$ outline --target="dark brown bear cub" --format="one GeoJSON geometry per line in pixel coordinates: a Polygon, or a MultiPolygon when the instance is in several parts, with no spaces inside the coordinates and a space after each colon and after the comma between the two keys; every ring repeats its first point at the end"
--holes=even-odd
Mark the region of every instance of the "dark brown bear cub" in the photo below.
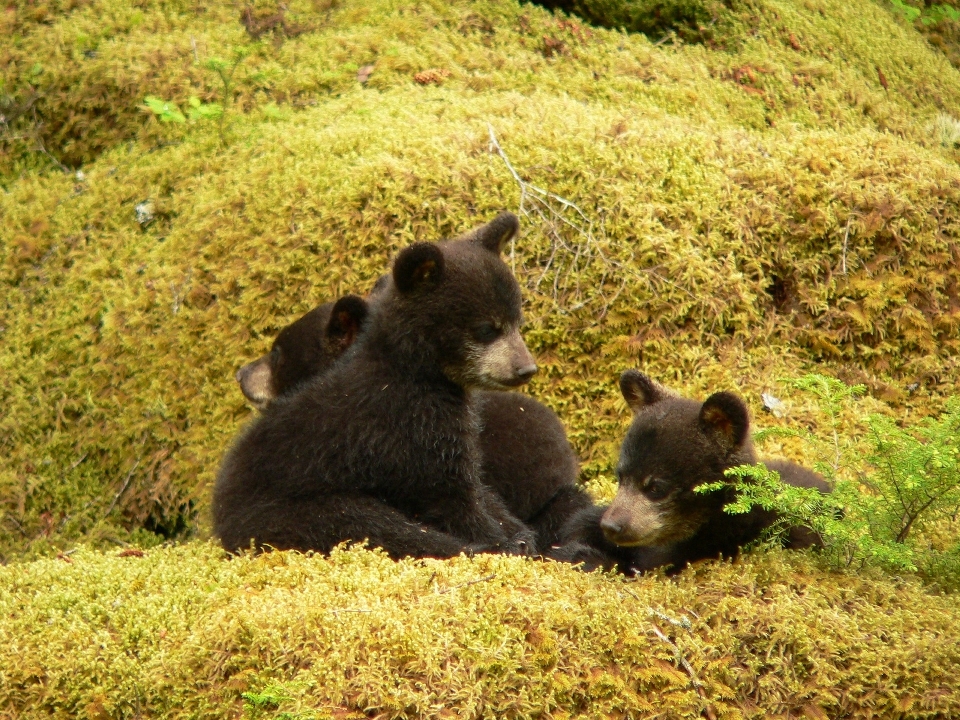
{"type": "MultiPolygon", "coordinates": [[[[540,546],[545,549],[559,540],[558,530],[571,513],[592,504],[588,495],[576,485],[579,468],[578,461],[568,441],[561,421],[551,409],[534,399],[516,392],[478,391],[474,398],[478,418],[482,481],[501,496],[512,514],[536,530],[540,546]]],[[[364,328],[369,312],[366,301],[348,295],[335,303],[324,303],[281,330],[272,344],[271,352],[241,368],[236,377],[245,396],[261,411],[278,398],[288,398],[297,392],[310,380],[328,372],[364,328]]]]}
{"type": "Polygon", "coordinates": [[[354,342],[365,321],[368,311],[365,301],[355,296],[346,296],[336,303],[328,302],[315,308],[281,330],[276,337],[268,354],[240,368],[235,377],[242,392],[253,405],[261,410],[279,396],[291,394],[307,381],[326,372],[354,342]]]}
{"type": "Polygon", "coordinates": [[[214,531],[228,550],[250,546],[328,551],[340,542],[368,540],[394,557],[417,556],[447,557],[466,551],[536,552],[534,534],[505,508],[501,500],[480,481],[477,417],[472,398],[474,388],[498,389],[522,385],[537,369],[518,331],[521,315],[519,286],[500,257],[500,247],[517,232],[517,218],[506,212],[464,238],[440,244],[419,243],[403,250],[395,259],[390,286],[380,292],[364,332],[330,371],[308,382],[301,391],[270,404],[230,450],[221,468],[214,492],[214,531]]]}
{"type": "MultiPolygon", "coordinates": [[[[562,547],[561,529],[573,514],[594,507],[590,496],[577,485],[579,465],[560,420],[550,408],[530,397],[516,392],[479,391],[474,395],[478,417],[482,482],[496,492],[509,511],[536,533],[537,543],[543,554],[556,559],[586,564],[587,568],[620,566],[623,571],[629,571],[635,552],[610,543],[599,531],[593,535],[591,546],[568,544],[562,547]]],[[[369,312],[365,301],[349,296],[337,302],[320,305],[280,331],[269,353],[241,369],[236,375],[244,395],[262,411],[273,400],[294,394],[309,380],[326,373],[364,329],[369,312]]],[[[370,298],[373,303],[377,294],[389,285],[389,277],[379,280],[370,298]]]]}
{"type": "MultiPolygon", "coordinates": [[[[617,496],[601,517],[600,527],[608,539],[620,545],[658,548],[658,562],[678,568],[698,559],[736,556],[741,546],[755,539],[778,518],[775,512],[756,507],[744,515],[725,514],[723,507],[733,499],[733,490],[701,494],[693,490],[701,484],[724,480],[725,469],[758,462],[749,435],[749,413],[743,401],[733,393],[717,392],[702,403],[679,397],[633,369],[622,374],[619,387],[635,416],[622,446],[617,471],[619,486],[617,496]]],[[[766,463],[779,472],[786,483],[830,492],[829,485],[818,475],[785,460],[766,463]]],[[[818,540],[808,528],[793,528],[786,542],[789,548],[809,547],[818,540]]]]}

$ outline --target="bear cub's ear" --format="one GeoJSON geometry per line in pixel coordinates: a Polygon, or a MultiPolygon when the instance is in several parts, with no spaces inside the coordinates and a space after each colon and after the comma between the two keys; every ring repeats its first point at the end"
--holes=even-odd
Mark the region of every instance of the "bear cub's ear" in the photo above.
{"type": "Polygon", "coordinates": [[[235,377],[241,388],[242,393],[257,409],[262,409],[278,395],[274,386],[273,362],[275,358],[274,353],[272,352],[248,364],[239,369],[235,377]]]}
{"type": "Polygon", "coordinates": [[[396,287],[402,293],[433,289],[439,284],[444,272],[444,260],[442,252],[438,246],[432,243],[416,243],[404,249],[396,258],[393,268],[393,276],[396,287]]]}
{"type": "Polygon", "coordinates": [[[638,412],[642,409],[659,401],[663,396],[662,389],[651,379],[646,375],[636,370],[628,370],[622,373],[619,383],[622,395],[634,413],[638,412]]]}
{"type": "Polygon", "coordinates": [[[351,346],[362,329],[369,312],[366,301],[355,295],[347,295],[338,300],[331,311],[330,319],[325,332],[328,340],[342,352],[351,346]]]}
{"type": "Polygon", "coordinates": [[[480,244],[489,251],[499,254],[506,242],[513,238],[519,229],[519,219],[512,213],[503,211],[495,219],[477,229],[474,233],[472,239],[480,244]]]}
{"type": "Polygon", "coordinates": [[[713,394],[704,402],[699,414],[699,424],[702,431],[710,437],[714,438],[726,451],[731,452],[741,447],[746,440],[749,427],[749,412],[743,400],[733,393],[724,391],[713,394]]]}

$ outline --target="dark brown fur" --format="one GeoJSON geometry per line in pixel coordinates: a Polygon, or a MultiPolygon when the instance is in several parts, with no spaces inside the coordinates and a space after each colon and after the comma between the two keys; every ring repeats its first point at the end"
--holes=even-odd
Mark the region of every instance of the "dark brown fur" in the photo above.
{"type": "MultiPolygon", "coordinates": [[[[624,546],[652,548],[658,564],[672,565],[675,570],[701,558],[735,557],[743,545],[757,539],[777,518],[776,513],[756,508],[743,515],[729,515],[722,508],[733,499],[734,489],[704,494],[695,492],[696,486],[725,479],[725,469],[758,462],[749,435],[749,414],[743,401],[731,392],[716,393],[702,403],[677,396],[636,371],[626,371],[621,378],[621,391],[635,415],[622,446],[617,471],[619,486],[617,497],[604,513],[599,525],[608,540],[624,546]]],[[[831,488],[819,475],[787,461],[769,461],[767,466],[780,472],[784,481],[799,487],[812,487],[828,493],[831,488]]],[[[818,538],[807,528],[791,528],[785,546],[796,548],[817,544],[818,538]]]]}
{"type": "Polygon", "coordinates": [[[245,397],[261,410],[278,396],[291,394],[309,379],[327,372],[355,340],[365,322],[368,311],[366,303],[359,297],[347,296],[335,303],[323,303],[281,330],[274,341],[270,353],[242,367],[235,376],[245,397]]]}
{"type": "MultiPolygon", "coordinates": [[[[538,545],[543,553],[556,559],[583,563],[590,567],[621,565],[625,568],[630,564],[623,559],[632,555],[606,540],[598,529],[588,548],[578,545],[564,547],[561,529],[571,516],[594,506],[588,494],[577,485],[579,465],[560,420],[551,409],[534,399],[516,392],[477,391],[476,410],[480,420],[479,440],[482,481],[497,493],[511,513],[535,531],[538,545]]],[[[345,349],[342,345],[309,336],[327,333],[333,303],[325,303],[279,332],[271,353],[244,367],[259,368],[267,375],[270,395],[265,402],[255,402],[261,409],[272,400],[294,394],[309,380],[328,372],[345,349]],[[285,359],[283,376],[270,376],[271,370],[279,357],[285,359]]],[[[351,325],[362,331],[368,311],[357,312],[355,305],[350,307],[356,314],[351,323],[342,318],[339,325],[351,325]]],[[[252,401],[262,397],[243,385],[251,374],[237,376],[245,395],[252,401]]],[[[389,284],[389,277],[379,279],[371,294],[371,303],[389,284]]]]}
{"type": "Polygon", "coordinates": [[[535,367],[516,330],[520,320],[519,286],[499,256],[499,247],[517,231],[516,217],[505,213],[467,238],[438,245],[421,243],[402,250],[394,264],[392,283],[379,296],[366,331],[339,362],[286,399],[271,403],[235,444],[223,462],[214,491],[214,531],[228,550],[249,546],[328,551],[340,542],[368,540],[394,557],[415,556],[449,557],[463,551],[490,550],[527,553],[535,551],[535,536],[480,480],[478,420],[472,401],[472,388],[514,386],[527,380],[535,367]]]}

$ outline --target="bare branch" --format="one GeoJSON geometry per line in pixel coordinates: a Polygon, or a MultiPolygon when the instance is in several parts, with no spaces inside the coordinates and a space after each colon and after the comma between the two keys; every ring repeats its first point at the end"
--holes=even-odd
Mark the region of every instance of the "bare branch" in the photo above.
{"type": "Polygon", "coordinates": [[[497,575],[495,573],[486,576],[453,586],[439,591],[438,594],[445,594],[457,589],[474,585],[494,579],[497,575]]]}
{"type": "Polygon", "coordinates": [[[705,704],[703,712],[709,720],[716,720],[716,713],[712,706],[707,700],[703,684],[700,680],[693,668],[683,655],[679,647],[668,637],[655,624],[651,624],[652,630],[656,637],[671,647],[674,651],[676,660],[687,673],[691,679],[691,683],[705,704]]]}

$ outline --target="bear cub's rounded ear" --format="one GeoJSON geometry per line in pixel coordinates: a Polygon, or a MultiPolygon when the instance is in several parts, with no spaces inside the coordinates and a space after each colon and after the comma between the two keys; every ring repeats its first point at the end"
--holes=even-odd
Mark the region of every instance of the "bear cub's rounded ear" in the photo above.
{"type": "Polygon", "coordinates": [[[278,395],[274,385],[273,362],[276,356],[272,352],[238,369],[235,377],[245,397],[253,403],[258,409],[262,409],[278,395]]]}
{"type": "Polygon", "coordinates": [[[515,236],[519,229],[519,219],[512,213],[505,211],[499,214],[495,219],[477,229],[473,235],[473,240],[480,243],[483,247],[499,255],[506,242],[515,236]]]}
{"type": "Polygon", "coordinates": [[[628,370],[622,373],[619,383],[621,392],[628,405],[635,413],[646,407],[659,401],[662,397],[662,392],[658,384],[646,375],[636,370],[628,370]]]}
{"type": "Polygon", "coordinates": [[[743,400],[738,396],[731,392],[724,391],[713,394],[704,402],[699,414],[699,423],[702,430],[709,436],[714,438],[722,447],[731,452],[741,447],[746,440],[749,427],[749,412],[743,400]]]}
{"type": "Polygon", "coordinates": [[[331,311],[330,319],[325,332],[328,339],[343,351],[353,343],[363,327],[369,312],[368,306],[365,300],[355,295],[347,295],[338,300],[331,311]]]}
{"type": "Polygon", "coordinates": [[[393,276],[396,287],[402,293],[409,293],[414,291],[431,289],[438,285],[442,277],[444,269],[444,260],[442,252],[436,244],[426,242],[413,244],[401,251],[394,262],[393,271],[393,276]]]}

